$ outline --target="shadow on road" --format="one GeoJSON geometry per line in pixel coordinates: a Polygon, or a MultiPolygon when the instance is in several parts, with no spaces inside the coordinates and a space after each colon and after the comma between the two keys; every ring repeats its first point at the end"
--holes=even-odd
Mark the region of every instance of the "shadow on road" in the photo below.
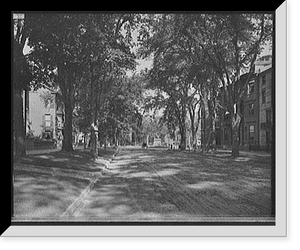
{"type": "Polygon", "coordinates": [[[115,175],[100,180],[94,188],[83,210],[79,213],[78,217],[102,220],[187,220],[211,216],[216,217],[228,216],[265,217],[270,216],[270,159],[260,162],[254,157],[250,157],[246,164],[231,158],[219,157],[210,157],[166,150],[127,148],[123,148],[115,160],[111,168],[115,175]]]}
{"type": "MultiPolygon", "coordinates": [[[[104,175],[96,182],[88,196],[82,202],[82,206],[66,219],[78,221],[166,221],[191,221],[211,217],[215,218],[230,217],[269,217],[271,209],[270,186],[270,176],[271,160],[269,156],[246,155],[247,159],[235,159],[223,154],[214,156],[205,156],[197,154],[160,149],[122,148],[108,169],[109,174],[104,175]]],[[[19,171],[15,176],[15,214],[35,218],[48,218],[57,219],[80,194],[90,181],[77,178],[37,174],[19,171]]],[[[76,151],[71,155],[67,155],[62,152],[51,153],[26,157],[25,161],[40,164],[46,167],[53,166],[73,170],[96,171],[98,166],[92,160],[86,152],[76,151]]]]}

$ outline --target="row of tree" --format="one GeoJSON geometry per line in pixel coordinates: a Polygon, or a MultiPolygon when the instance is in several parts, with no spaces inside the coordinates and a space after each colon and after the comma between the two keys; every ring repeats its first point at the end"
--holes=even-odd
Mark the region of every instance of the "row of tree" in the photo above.
{"type": "Polygon", "coordinates": [[[15,152],[16,157],[25,155],[25,132],[22,93],[24,89],[39,88],[41,84],[60,89],[62,102],[64,106],[64,121],[62,150],[73,151],[72,134],[74,123],[80,131],[91,132],[91,151],[96,157],[98,141],[105,141],[109,137],[113,137],[116,144],[121,131],[128,128],[128,124],[140,124],[141,116],[138,111],[139,98],[141,90],[141,85],[137,84],[137,77],[129,79],[126,75],[126,70],[132,70],[136,67],[135,56],[132,50],[134,43],[131,33],[139,22],[140,15],[130,14],[78,14],[29,13],[20,15],[13,15],[14,28],[13,65],[14,117],[13,121],[15,152]],[[24,54],[25,47],[29,48],[29,53],[24,54]]]}
{"type": "Polygon", "coordinates": [[[214,141],[213,133],[220,109],[230,115],[233,134],[232,154],[236,157],[239,153],[239,126],[241,119],[240,101],[245,93],[250,76],[242,84],[238,84],[241,74],[253,72],[255,61],[264,43],[272,40],[273,15],[263,14],[133,14],[127,13],[105,14],[28,13],[13,16],[13,99],[13,118],[15,153],[17,157],[25,154],[25,132],[22,93],[24,89],[39,88],[42,84],[51,87],[59,88],[64,109],[63,150],[72,151],[72,133],[74,125],[81,131],[91,133],[91,152],[97,155],[97,142],[105,142],[110,137],[117,145],[122,131],[131,129],[141,135],[151,128],[143,120],[143,106],[150,108],[163,108],[162,123],[166,124],[169,133],[174,135],[175,130],[179,129],[181,137],[181,149],[186,148],[186,130],[190,129],[192,136],[192,144],[195,150],[197,141],[196,135],[201,120],[204,116],[204,145],[214,141]],[[135,69],[137,58],[153,58],[153,66],[151,70],[145,70],[143,77],[135,75],[128,77],[126,71],[135,69]],[[144,100],[142,92],[146,88],[154,89],[156,94],[144,100]],[[218,97],[221,90],[225,101],[221,103],[218,97]],[[29,48],[29,53],[24,54],[25,47],[29,48]],[[137,41],[133,36],[134,31],[137,36],[137,41]]]}
{"type": "Polygon", "coordinates": [[[160,14],[158,15],[145,15],[143,19],[144,23],[140,31],[139,39],[142,44],[139,50],[139,56],[143,58],[153,57],[153,68],[144,73],[149,82],[148,87],[157,90],[158,95],[149,101],[149,106],[153,108],[164,108],[162,121],[166,123],[171,134],[178,128],[181,136],[181,149],[186,149],[186,130],[190,129],[192,136],[192,144],[195,150],[197,142],[196,134],[199,127],[201,117],[204,118],[204,137],[201,142],[205,145],[215,142],[215,127],[220,111],[230,116],[232,129],[232,156],[239,156],[239,127],[242,116],[239,104],[245,93],[251,75],[254,71],[255,62],[264,44],[272,41],[273,16],[268,14],[160,14]],[[247,79],[240,81],[240,76],[249,72],[247,79]],[[223,102],[219,102],[222,95],[223,102]]]}

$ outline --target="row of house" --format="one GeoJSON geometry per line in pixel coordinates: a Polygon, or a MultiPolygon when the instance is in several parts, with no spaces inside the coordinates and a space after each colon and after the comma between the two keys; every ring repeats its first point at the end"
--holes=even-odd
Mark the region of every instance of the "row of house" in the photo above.
{"type": "MultiPolygon", "coordinates": [[[[242,118],[240,125],[240,132],[239,139],[241,148],[248,150],[253,149],[270,150],[272,141],[273,123],[273,93],[275,84],[273,75],[272,60],[272,55],[267,55],[256,61],[254,74],[252,74],[247,87],[247,90],[240,103],[240,107],[242,118]]],[[[221,121],[218,128],[221,145],[225,146],[230,146],[232,141],[230,121],[226,119],[221,119],[221,121]]]]}
{"type": "MultiPolygon", "coordinates": [[[[267,55],[262,57],[256,61],[254,73],[251,76],[245,93],[242,99],[238,105],[241,112],[242,118],[240,124],[240,131],[239,136],[240,148],[246,150],[270,150],[272,142],[274,116],[273,118],[274,105],[273,94],[275,84],[274,81],[271,55],[267,55]]],[[[232,131],[230,114],[222,109],[218,115],[218,120],[216,123],[215,132],[216,146],[219,148],[230,148],[232,144],[232,131]]],[[[175,134],[175,138],[171,138],[170,135],[166,135],[164,141],[167,146],[177,149],[180,144],[180,135],[178,130],[175,134]]],[[[203,138],[204,130],[203,122],[201,123],[198,130],[197,135],[198,140],[197,144],[200,148],[202,145],[201,138],[203,138]]],[[[186,145],[191,148],[191,136],[187,130],[186,141],[186,145]]],[[[245,74],[241,76],[241,81],[245,80],[249,74],[245,74]]],[[[221,100],[222,98],[222,90],[221,92],[221,100]]],[[[220,100],[224,103],[225,101],[220,100]]]]}

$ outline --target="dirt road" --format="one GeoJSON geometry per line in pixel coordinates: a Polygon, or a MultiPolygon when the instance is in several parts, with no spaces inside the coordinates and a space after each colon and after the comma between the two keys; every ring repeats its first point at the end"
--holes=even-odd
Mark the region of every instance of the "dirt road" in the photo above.
{"type": "Polygon", "coordinates": [[[252,154],[244,155],[233,160],[227,153],[221,153],[213,157],[170,151],[163,149],[145,149],[130,147],[123,147],[119,152],[112,163],[102,177],[97,180],[89,194],[82,202],[82,206],[71,214],[70,218],[76,220],[107,221],[201,221],[210,219],[225,220],[274,220],[270,217],[271,207],[270,174],[271,160],[269,155],[259,156],[252,154]]]}

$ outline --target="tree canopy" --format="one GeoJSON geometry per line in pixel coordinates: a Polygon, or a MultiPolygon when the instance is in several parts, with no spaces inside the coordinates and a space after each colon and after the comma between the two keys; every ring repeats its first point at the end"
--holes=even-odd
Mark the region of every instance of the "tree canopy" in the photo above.
{"type": "Polygon", "coordinates": [[[241,112],[238,107],[240,101],[244,94],[248,83],[254,70],[254,64],[264,44],[272,40],[273,16],[268,14],[232,14],[171,14],[149,15],[145,18],[149,24],[141,28],[140,39],[143,45],[138,53],[142,57],[154,56],[153,68],[148,72],[149,82],[149,87],[155,88],[166,94],[157,99],[157,105],[165,105],[164,118],[167,123],[178,124],[180,132],[182,148],[185,148],[186,118],[188,109],[190,115],[191,125],[195,125],[195,107],[200,104],[199,111],[203,108],[204,120],[208,120],[213,130],[217,115],[217,110],[221,107],[231,115],[233,135],[232,155],[237,156],[239,152],[239,144],[238,140],[239,126],[241,119],[241,112]],[[221,90],[225,100],[222,107],[218,99],[221,90]],[[246,81],[240,81],[240,75],[249,73],[246,81]]]}
{"type": "Polygon", "coordinates": [[[245,93],[248,81],[253,73],[254,64],[265,42],[272,42],[273,18],[271,14],[254,13],[242,14],[233,13],[217,14],[212,13],[186,14],[176,13],[159,14],[113,13],[26,13],[22,19],[14,19],[14,86],[23,89],[29,86],[36,89],[43,85],[58,88],[61,94],[65,115],[63,150],[72,151],[72,132],[74,126],[85,133],[91,133],[91,148],[95,155],[98,141],[104,141],[110,138],[116,143],[124,131],[134,131],[136,137],[147,131],[147,120],[143,116],[150,108],[163,109],[159,124],[166,126],[172,135],[178,129],[181,137],[181,150],[186,148],[186,135],[188,130],[192,135],[192,144],[195,149],[197,138],[197,132],[200,127],[204,132],[204,144],[214,143],[214,128],[220,114],[226,111],[231,116],[233,135],[233,155],[238,156],[238,130],[242,114],[238,104],[245,93]],[[128,70],[133,70],[137,67],[136,59],[146,59],[153,58],[152,67],[139,74],[127,75],[128,70]],[[145,98],[143,93],[147,88],[156,93],[145,98]],[[26,43],[31,49],[26,57],[22,52],[26,43]],[[245,81],[240,81],[240,76],[248,72],[245,81]],[[220,96],[226,101],[220,102],[220,96]]]}

